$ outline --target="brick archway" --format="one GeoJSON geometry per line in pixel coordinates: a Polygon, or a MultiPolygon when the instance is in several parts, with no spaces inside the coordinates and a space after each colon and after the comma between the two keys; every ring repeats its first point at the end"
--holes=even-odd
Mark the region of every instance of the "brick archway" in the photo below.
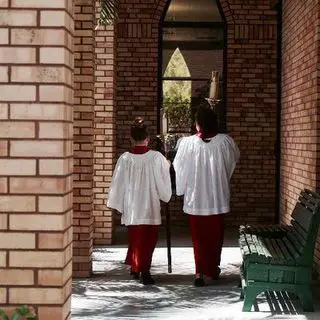
{"type": "MultiPolygon", "coordinates": [[[[261,222],[273,220],[276,208],[275,197],[275,185],[276,159],[274,155],[274,147],[276,140],[276,116],[277,112],[276,101],[276,71],[277,57],[276,46],[277,24],[276,10],[270,6],[270,0],[265,0],[253,5],[244,0],[221,0],[220,4],[227,23],[227,58],[228,64],[226,72],[227,84],[227,127],[230,133],[238,143],[243,153],[240,164],[233,178],[231,212],[229,216],[230,224],[236,225],[244,221],[257,221],[261,222]],[[255,201],[248,201],[254,193],[255,201]]],[[[152,128],[152,135],[156,132],[157,124],[158,88],[159,23],[168,1],[162,0],[151,3],[145,0],[140,5],[131,0],[121,0],[117,28],[117,78],[116,101],[117,105],[116,122],[118,127],[116,143],[117,156],[127,149],[130,143],[128,138],[130,123],[134,116],[141,115],[147,119],[152,128]],[[134,12],[127,11],[129,6],[141,9],[134,12]]]]}
{"type": "MultiPolygon", "coordinates": [[[[81,269],[80,274],[90,273],[93,242],[100,244],[110,243],[113,229],[113,219],[111,211],[106,208],[104,200],[110,181],[114,164],[119,154],[126,150],[130,144],[129,138],[130,124],[134,116],[144,116],[151,127],[151,133],[154,138],[157,129],[158,83],[158,35],[159,22],[168,1],[149,2],[144,0],[139,11],[127,11],[128,6],[140,6],[133,0],[120,0],[119,17],[116,28],[116,39],[113,28],[107,28],[94,32],[92,28],[95,18],[94,5],[89,0],[86,9],[82,12],[80,0],[75,18],[76,22],[76,69],[78,73],[75,80],[80,97],[79,109],[76,113],[76,121],[75,126],[79,133],[75,150],[78,171],[76,178],[76,207],[83,207],[75,217],[75,262],[81,269]],[[83,96],[83,92],[89,92],[89,96],[83,96]],[[88,14],[88,5],[93,11],[88,14]],[[83,21],[78,21],[77,12],[83,21]],[[95,42],[90,43],[90,38],[94,38],[95,42]],[[89,85],[94,78],[94,86],[89,85]],[[116,57],[117,67],[113,66],[116,57]],[[88,188],[85,183],[89,184],[92,188],[88,188]],[[90,18],[93,23],[88,25],[90,18]],[[91,17],[84,17],[83,13],[91,17]]],[[[227,58],[229,65],[227,72],[228,109],[227,107],[228,128],[244,152],[241,165],[243,170],[236,173],[234,178],[231,223],[236,224],[240,221],[267,221],[275,209],[274,197],[275,185],[273,177],[275,170],[275,160],[273,156],[273,150],[276,137],[276,71],[276,12],[270,9],[269,1],[266,0],[256,8],[255,15],[248,15],[250,7],[245,0],[241,4],[234,0],[220,0],[220,4],[228,26],[227,41],[228,47],[227,58]],[[260,190],[259,201],[248,203],[248,196],[260,190]],[[250,143],[251,139],[264,142],[261,150],[250,143]],[[265,131],[264,126],[270,127],[270,131],[265,131]],[[259,179],[251,180],[258,173],[259,179]],[[260,24],[263,17],[265,24],[260,24]],[[261,206],[266,210],[261,213],[261,206]],[[250,19],[250,24],[245,22],[250,19]]]]}
{"type": "MultiPolygon", "coordinates": [[[[75,85],[80,99],[76,101],[75,126],[75,155],[76,161],[75,190],[74,241],[75,239],[74,264],[83,269],[78,273],[85,275],[91,272],[91,255],[93,243],[102,244],[112,243],[113,219],[111,211],[106,208],[104,201],[111,177],[114,163],[119,155],[129,147],[129,134],[130,124],[135,115],[144,116],[149,123],[152,135],[156,134],[158,97],[158,31],[160,19],[168,3],[162,0],[152,4],[145,10],[146,0],[139,13],[127,11],[128,6],[138,6],[134,0],[120,0],[119,17],[116,28],[117,34],[115,39],[114,29],[109,27],[94,32],[92,28],[97,13],[94,4],[89,1],[85,5],[80,0],[75,18],[76,22],[76,74],[75,85]],[[114,56],[117,60],[117,68],[114,67],[114,56]],[[95,42],[89,43],[93,37],[95,42]]],[[[275,169],[275,160],[272,155],[275,139],[276,71],[270,65],[276,65],[276,13],[270,10],[269,0],[257,8],[255,16],[248,16],[250,6],[245,1],[240,5],[233,0],[220,0],[220,4],[227,23],[228,30],[226,40],[228,45],[227,58],[230,67],[226,70],[228,99],[228,128],[246,153],[242,161],[246,174],[235,173],[234,184],[233,223],[237,223],[235,216],[240,220],[268,220],[267,212],[274,212],[275,208],[274,198],[275,185],[272,179],[275,169]],[[241,185],[243,181],[250,181],[257,171],[252,168],[259,166],[261,184],[267,187],[268,200],[264,201],[266,192],[261,190],[260,201],[248,204],[247,199],[249,194],[259,189],[259,183],[251,185],[247,182],[245,190],[241,185]],[[251,134],[257,141],[264,140],[263,150],[259,150],[250,144],[251,134]],[[265,120],[272,129],[268,132],[264,131],[265,120]],[[265,215],[260,213],[260,207],[266,207],[265,215]],[[260,23],[259,13],[264,20],[264,24],[260,23]],[[250,24],[245,23],[246,19],[250,19],[250,24]],[[249,209],[250,216],[246,215],[249,209]]]]}

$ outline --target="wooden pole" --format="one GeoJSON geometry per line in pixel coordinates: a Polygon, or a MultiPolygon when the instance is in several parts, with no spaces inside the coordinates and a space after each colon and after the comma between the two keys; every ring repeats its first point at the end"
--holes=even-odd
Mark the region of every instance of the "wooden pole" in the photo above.
{"type": "MultiPolygon", "coordinates": [[[[168,271],[168,273],[172,273],[172,266],[171,247],[171,216],[169,207],[169,203],[165,203],[164,206],[165,213],[166,219],[166,235],[167,251],[168,271]]],[[[162,151],[162,153],[164,150],[164,155],[167,160],[168,160],[168,154],[167,147],[165,143],[165,141],[163,141],[163,144],[162,144],[164,148],[165,149],[161,150],[160,146],[161,144],[160,143],[158,144],[160,152],[162,151]]],[[[171,166],[172,164],[170,162],[170,169],[171,171],[171,166]]],[[[160,140],[157,141],[160,142],[160,140]]]]}
{"type": "Polygon", "coordinates": [[[168,269],[168,273],[172,273],[172,266],[171,247],[171,218],[169,206],[169,202],[165,204],[166,216],[166,233],[167,247],[167,251],[168,269]]]}
{"type": "MultiPolygon", "coordinates": [[[[165,204],[166,222],[166,233],[167,251],[168,270],[168,273],[172,273],[172,266],[171,247],[171,217],[170,212],[169,203],[167,203],[165,204]]],[[[165,157],[168,161],[168,153],[166,145],[165,146],[165,157]]],[[[169,169],[171,172],[171,167],[172,165],[170,161],[170,169],[169,169]]]]}

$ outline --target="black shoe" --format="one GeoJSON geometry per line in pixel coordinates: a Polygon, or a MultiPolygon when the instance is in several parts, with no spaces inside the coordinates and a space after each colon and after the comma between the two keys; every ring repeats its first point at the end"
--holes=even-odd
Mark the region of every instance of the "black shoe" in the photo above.
{"type": "Polygon", "coordinates": [[[215,274],[212,278],[212,280],[218,280],[220,275],[221,271],[220,267],[217,267],[215,273],[215,274]]]}
{"type": "Polygon", "coordinates": [[[142,280],[142,283],[145,285],[154,285],[155,283],[154,279],[151,276],[150,272],[142,272],[141,276],[142,280]]]}
{"type": "Polygon", "coordinates": [[[205,283],[203,278],[196,278],[194,281],[194,285],[197,287],[201,287],[205,286],[205,283]]]}
{"type": "Polygon", "coordinates": [[[134,278],[132,279],[138,280],[140,277],[140,273],[138,272],[134,272],[130,270],[130,275],[134,278]]]}

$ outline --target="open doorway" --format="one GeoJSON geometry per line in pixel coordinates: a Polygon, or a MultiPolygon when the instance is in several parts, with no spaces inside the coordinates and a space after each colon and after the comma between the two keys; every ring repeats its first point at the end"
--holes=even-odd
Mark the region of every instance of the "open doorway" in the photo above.
{"type": "MultiPolygon", "coordinates": [[[[168,2],[167,7],[160,22],[159,33],[160,46],[159,51],[159,81],[158,134],[166,137],[166,144],[167,154],[170,160],[174,159],[176,141],[183,135],[189,135],[195,133],[194,118],[198,105],[203,102],[209,95],[211,75],[214,70],[220,75],[219,80],[220,97],[222,102],[217,110],[220,126],[224,130],[226,130],[226,114],[225,110],[226,100],[226,23],[218,0],[173,0],[168,2]]],[[[177,227],[183,227],[187,225],[186,217],[182,214],[182,199],[174,196],[169,205],[172,218],[172,226],[177,227]]]]}

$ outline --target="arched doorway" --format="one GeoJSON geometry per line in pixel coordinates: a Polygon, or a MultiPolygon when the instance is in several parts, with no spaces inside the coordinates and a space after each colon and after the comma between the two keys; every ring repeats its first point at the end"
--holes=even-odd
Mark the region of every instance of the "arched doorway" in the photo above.
{"type": "MultiPolygon", "coordinates": [[[[276,209],[276,155],[274,150],[277,128],[276,122],[277,113],[276,100],[277,96],[276,83],[276,69],[277,61],[276,38],[277,31],[276,12],[271,4],[265,7],[270,9],[263,25],[252,16],[249,9],[249,16],[244,16],[241,12],[241,8],[232,1],[228,0],[220,0],[216,2],[225,23],[224,41],[225,45],[224,49],[223,86],[224,98],[226,109],[226,122],[228,131],[238,142],[243,155],[240,161],[240,170],[236,171],[232,181],[232,192],[230,221],[230,225],[236,225],[244,221],[261,223],[274,221],[276,209]],[[249,195],[254,195],[251,201],[249,195]]],[[[158,25],[159,34],[158,91],[158,110],[160,110],[161,102],[161,83],[162,69],[161,65],[162,61],[161,38],[163,23],[171,1],[160,1],[157,6],[154,13],[154,20],[158,25]]],[[[188,60],[183,52],[189,67],[188,60]]],[[[180,10],[185,14],[185,10],[180,10]]]]}
{"type": "MultiPolygon", "coordinates": [[[[211,73],[216,70],[220,75],[222,97],[219,113],[225,127],[225,121],[226,83],[226,40],[227,25],[219,1],[213,0],[187,1],[183,0],[171,0],[166,3],[159,21],[158,92],[158,133],[163,136],[170,136],[170,148],[174,148],[176,141],[183,135],[189,135],[194,133],[194,117],[197,107],[201,102],[205,102],[205,98],[209,96],[209,89],[211,73]],[[170,98],[169,86],[185,92],[190,87],[190,95],[187,99],[185,93],[178,94],[177,90],[173,90],[170,98]],[[163,120],[163,112],[168,120],[163,120]],[[172,68],[173,61],[176,66],[172,68]]],[[[182,212],[182,199],[174,197],[170,203],[170,208],[174,226],[181,227],[186,227],[186,219],[182,212]]]]}
{"type": "MultiPolygon", "coordinates": [[[[276,158],[274,152],[274,147],[276,140],[276,64],[277,60],[276,41],[276,11],[272,11],[271,5],[263,9],[258,7],[261,17],[267,18],[262,25],[261,20],[257,20],[251,11],[244,17],[240,8],[231,0],[220,0],[217,5],[225,22],[224,38],[225,43],[223,72],[224,100],[226,104],[227,129],[239,145],[242,155],[239,166],[233,177],[232,184],[231,212],[228,218],[228,224],[235,226],[245,222],[269,222],[274,220],[276,204],[276,158]]],[[[136,116],[144,116],[150,126],[153,143],[160,128],[159,114],[162,98],[162,89],[161,84],[163,56],[160,37],[164,19],[171,1],[159,1],[146,10],[135,12],[127,11],[128,3],[121,0],[117,25],[116,54],[117,67],[116,84],[116,129],[115,158],[130,147],[129,133],[131,120],[136,116]]],[[[186,54],[182,51],[192,76],[194,75],[186,54]]],[[[179,203],[177,210],[182,211],[179,203]]]]}

